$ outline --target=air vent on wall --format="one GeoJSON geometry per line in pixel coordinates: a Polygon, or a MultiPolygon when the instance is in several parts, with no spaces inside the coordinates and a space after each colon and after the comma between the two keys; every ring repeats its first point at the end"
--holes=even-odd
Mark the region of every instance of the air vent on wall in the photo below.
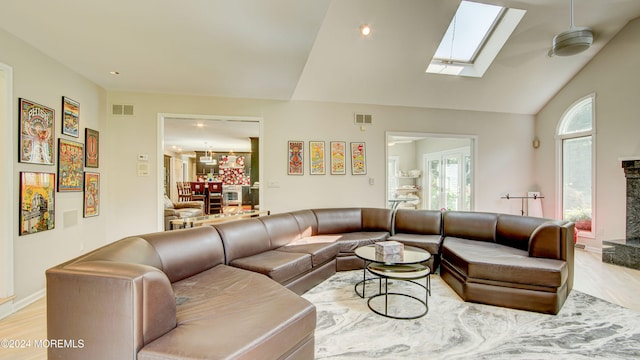
{"type": "Polygon", "coordinates": [[[368,114],[358,114],[356,113],[354,117],[355,123],[355,124],[360,125],[368,125],[372,124],[372,115],[368,114]]]}
{"type": "Polygon", "coordinates": [[[115,115],[119,115],[130,116],[134,115],[134,106],[132,105],[123,105],[113,104],[112,107],[112,114],[115,115]]]}

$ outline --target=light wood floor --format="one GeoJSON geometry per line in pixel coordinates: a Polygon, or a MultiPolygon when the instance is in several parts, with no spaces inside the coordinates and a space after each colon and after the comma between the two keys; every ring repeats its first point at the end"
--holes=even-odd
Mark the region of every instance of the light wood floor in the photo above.
{"type": "MultiPolygon", "coordinates": [[[[634,270],[601,262],[601,255],[576,249],[575,258],[575,273],[574,288],[585,293],[634,310],[640,312],[640,270],[634,270]]],[[[46,304],[43,298],[0,321],[0,339],[32,340],[32,347],[27,349],[12,349],[0,348],[0,360],[9,359],[27,360],[32,359],[46,359],[46,350],[33,348],[33,340],[39,340],[46,339],[46,304]]]]}

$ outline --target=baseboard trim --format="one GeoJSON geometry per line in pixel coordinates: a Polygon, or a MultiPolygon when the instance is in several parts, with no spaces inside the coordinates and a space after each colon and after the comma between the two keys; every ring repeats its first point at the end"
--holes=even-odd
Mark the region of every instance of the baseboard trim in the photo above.
{"type": "Polygon", "coordinates": [[[14,303],[14,311],[18,311],[29,305],[42,298],[46,295],[46,289],[42,289],[19,301],[14,303]]]}
{"type": "Polygon", "coordinates": [[[5,302],[1,304],[0,305],[0,320],[5,318],[13,313],[12,308],[13,310],[13,305],[11,301],[7,302],[5,302]]]}
{"type": "Polygon", "coordinates": [[[43,298],[46,294],[46,289],[41,289],[35,293],[17,302],[14,302],[15,296],[12,296],[10,300],[1,304],[0,305],[0,320],[10,315],[43,298]]]}
{"type": "Polygon", "coordinates": [[[602,254],[602,248],[599,247],[587,246],[585,248],[586,251],[595,253],[600,254],[602,254]]]}

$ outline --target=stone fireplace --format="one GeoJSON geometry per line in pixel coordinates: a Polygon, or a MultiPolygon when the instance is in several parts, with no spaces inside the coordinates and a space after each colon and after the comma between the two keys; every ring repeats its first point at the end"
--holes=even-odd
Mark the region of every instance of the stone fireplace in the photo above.
{"type": "Polygon", "coordinates": [[[603,246],[602,261],[635,269],[640,269],[640,156],[632,158],[621,159],[626,179],[626,239],[603,241],[603,246]]]}

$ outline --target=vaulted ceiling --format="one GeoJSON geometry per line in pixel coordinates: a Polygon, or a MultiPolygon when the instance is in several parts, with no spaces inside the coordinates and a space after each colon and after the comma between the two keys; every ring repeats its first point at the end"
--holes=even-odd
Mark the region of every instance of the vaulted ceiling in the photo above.
{"type": "Polygon", "coordinates": [[[526,14],[483,78],[466,78],[427,74],[425,70],[458,6],[459,0],[188,0],[180,1],[144,0],[76,1],[9,0],[0,2],[0,27],[108,90],[136,91],[269,99],[325,101],[535,114],[629,21],[640,16],[640,0],[575,0],[575,24],[592,27],[596,35],[594,45],[586,52],[570,57],[547,57],[553,35],[568,29],[570,24],[570,0],[490,0],[485,2],[526,10],[526,14]],[[362,38],[357,30],[364,23],[372,25],[373,33],[369,38],[362,38]]]}

